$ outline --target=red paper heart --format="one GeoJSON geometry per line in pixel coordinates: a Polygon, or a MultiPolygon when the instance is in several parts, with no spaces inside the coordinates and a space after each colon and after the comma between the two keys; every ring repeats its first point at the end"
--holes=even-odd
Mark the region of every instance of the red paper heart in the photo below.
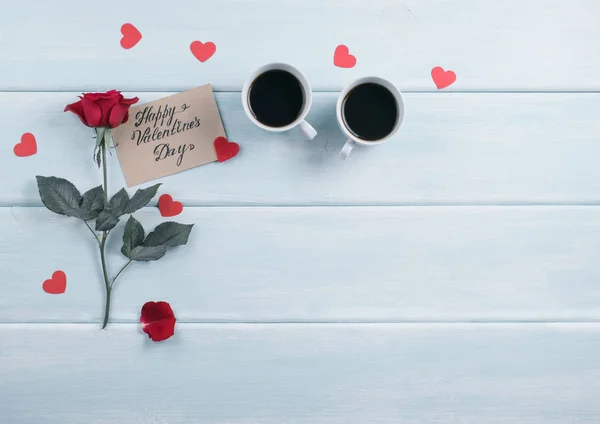
{"type": "Polygon", "coordinates": [[[350,54],[347,46],[343,45],[338,45],[335,50],[334,57],[334,65],[338,67],[345,68],[351,68],[355,66],[357,61],[356,57],[350,54]]]}
{"type": "Polygon", "coordinates": [[[172,196],[168,194],[164,194],[159,197],[158,206],[161,216],[166,217],[170,217],[175,216],[181,213],[183,209],[182,203],[177,201],[173,201],[172,196]]]}
{"type": "Polygon", "coordinates": [[[135,46],[141,40],[142,36],[141,32],[131,23],[124,23],[121,28],[121,32],[123,36],[120,42],[121,46],[125,49],[129,49],[135,46]]]}
{"type": "Polygon", "coordinates": [[[442,89],[451,85],[456,81],[456,75],[452,70],[444,71],[443,67],[438,66],[432,69],[431,74],[433,80],[438,89],[442,89]]]}
{"type": "Polygon", "coordinates": [[[53,274],[51,279],[45,280],[42,286],[45,292],[51,294],[61,294],[65,292],[66,288],[66,276],[64,272],[60,270],[56,270],[53,274]]]}
{"type": "Polygon", "coordinates": [[[233,142],[229,142],[225,137],[217,137],[214,142],[214,146],[217,156],[218,162],[223,162],[228,160],[234,157],[238,154],[239,150],[239,145],[233,142]]]}
{"type": "Polygon", "coordinates": [[[216,51],[216,46],[213,42],[209,42],[203,43],[199,41],[193,41],[190,45],[190,49],[192,53],[200,62],[204,62],[208,60],[216,51]]]}
{"type": "Polygon", "coordinates": [[[13,150],[15,155],[19,157],[25,157],[33,155],[37,153],[37,145],[36,140],[34,135],[30,133],[24,133],[21,138],[20,142],[15,145],[13,150]]]}

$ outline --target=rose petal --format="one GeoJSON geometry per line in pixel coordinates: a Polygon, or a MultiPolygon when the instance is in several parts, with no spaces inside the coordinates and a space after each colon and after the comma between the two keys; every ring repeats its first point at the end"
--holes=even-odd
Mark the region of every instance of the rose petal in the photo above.
{"type": "Polygon", "coordinates": [[[126,116],[128,112],[129,105],[119,104],[115,104],[110,113],[109,121],[109,125],[112,129],[116,127],[123,123],[126,116]]]}
{"type": "Polygon", "coordinates": [[[84,96],[82,101],[83,105],[83,109],[85,117],[86,125],[93,127],[98,127],[102,117],[101,107],[95,103],[84,96]]]}
{"type": "Polygon", "coordinates": [[[84,117],[83,104],[81,100],[77,102],[73,103],[66,106],[64,110],[65,112],[69,111],[75,114],[80,118],[81,122],[85,125],[87,125],[87,124],[84,117]]]}
{"type": "Polygon", "coordinates": [[[131,105],[136,103],[140,100],[139,99],[138,97],[136,97],[129,99],[125,98],[121,99],[120,102],[122,104],[131,105]]]}
{"type": "Polygon", "coordinates": [[[161,341],[167,339],[173,335],[176,319],[170,305],[166,302],[163,301],[159,302],[148,302],[142,307],[140,321],[142,324],[143,331],[148,334],[153,341],[161,341]]]}
{"type": "Polygon", "coordinates": [[[165,318],[173,317],[174,315],[173,311],[169,303],[164,301],[154,302],[150,301],[143,305],[141,313],[141,319],[140,319],[142,323],[148,323],[159,320],[165,318]]]}
{"type": "Polygon", "coordinates": [[[166,340],[174,335],[174,329],[176,320],[173,316],[173,318],[166,318],[143,326],[143,331],[148,334],[148,335],[151,340],[156,342],[166,340]]]}
{"type": "Polygon", "coordinates": [[[97,99],[94,103],[98,105],[101,109],[102,116],[100,121],[99,126],[108,127],[110,126],[110,115],[114,106],[118,104],[118,99],[97,99]]]}
{"type": "Polygon", "coordinates": [[[117,97],[120,95],[120,92],[113,89],[113,90],[106,92],[84,93],[83,96],[89,100],[95,101],[99,99],[107,99],[117,97]]]}

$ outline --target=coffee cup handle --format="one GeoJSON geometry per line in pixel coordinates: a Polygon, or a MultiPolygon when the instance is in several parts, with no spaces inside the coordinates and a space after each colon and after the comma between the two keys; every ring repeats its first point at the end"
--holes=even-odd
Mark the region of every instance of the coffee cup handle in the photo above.
{"type": "Polygon", "coordinates": [[[353,139],[348,139],[339,154],[342,159],[346,160],[349,156],[356,143],[353,139]]]}
{"type": "Polygon", "coordinates": [[[307,122],[303,120],[299,124],[301,130],[308,139],[312,140],[317,135],[317,131],[307,122]]]}

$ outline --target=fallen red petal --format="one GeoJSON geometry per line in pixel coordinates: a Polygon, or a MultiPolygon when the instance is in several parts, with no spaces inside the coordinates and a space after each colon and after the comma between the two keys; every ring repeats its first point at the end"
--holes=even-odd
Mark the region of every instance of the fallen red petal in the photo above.
{"type": "Polygon", "coordinates": [[[163,301],[155,302],[150,301],[143,305],[141,312],[140,322],[141,322],[143,331],[148,334],[149,338],[156,342],[165,340],[173,336],[176,319],[169,303],[163,301]]]}

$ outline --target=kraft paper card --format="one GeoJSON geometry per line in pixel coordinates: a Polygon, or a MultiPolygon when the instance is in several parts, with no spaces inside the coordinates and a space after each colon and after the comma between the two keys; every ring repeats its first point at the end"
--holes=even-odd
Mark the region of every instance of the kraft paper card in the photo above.
{"type": "Polygon", "coordinates": [[[112,130],[113,137],[120,163],[128,186],[132,186],[176,173],[217,160],[214,144],[216,138],[226,136],[211,86],[208,84],[203,86],[130,108],[128,121],[112,130]]]}

